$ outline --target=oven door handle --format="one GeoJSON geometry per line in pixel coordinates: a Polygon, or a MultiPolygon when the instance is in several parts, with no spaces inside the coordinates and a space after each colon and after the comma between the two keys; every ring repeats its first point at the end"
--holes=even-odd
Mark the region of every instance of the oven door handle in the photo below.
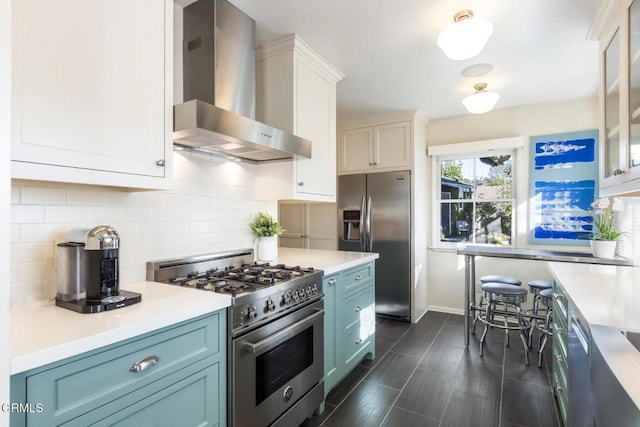
{"type": "Polygon", "coordinates": [[[324,309],[316,309],[317,311],[311,315],[295,323],[256,343],[252,343],[246,342],[245,345],[251,349],[254,354],[261,352],[263,348],[271,346],[276,342],[282,341],[285,338],[292,334],[294,334],[301,330],[306,328],[308,324],[313,322],[316,319],[324,315],[324,309]]]}

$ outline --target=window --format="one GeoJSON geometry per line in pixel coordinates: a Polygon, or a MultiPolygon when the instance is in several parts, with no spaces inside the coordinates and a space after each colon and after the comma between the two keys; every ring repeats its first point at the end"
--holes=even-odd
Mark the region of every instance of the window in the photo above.
{"type": "Polygon", "coordinates": [[[514,160],[515,150],[493,150],[485,152],[461,155],[438,156],[436,161],[439,178],[439,187],[436,191],[440,214],[440,246],[446,247],[448,242],[456,243],[461,242],[511,245],[514,239],[515,231],[513,226],[514,210],[516,204],[514,186],[514,160]]]}

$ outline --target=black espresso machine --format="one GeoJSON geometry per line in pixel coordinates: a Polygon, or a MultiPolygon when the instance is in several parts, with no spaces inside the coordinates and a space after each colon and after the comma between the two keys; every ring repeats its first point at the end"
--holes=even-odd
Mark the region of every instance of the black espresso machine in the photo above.
{"type": "Polygon", "coordinates": [[[56,305],[82,313],[94,313],[124,307],[141,301],[141,294],[119,289],[119,253],[120,239],[116,230],[110,226],[103,225],[92,228],[78,228],[70,230],[67,234],[67,241],[57,245],[57,288],[56,305]]]}

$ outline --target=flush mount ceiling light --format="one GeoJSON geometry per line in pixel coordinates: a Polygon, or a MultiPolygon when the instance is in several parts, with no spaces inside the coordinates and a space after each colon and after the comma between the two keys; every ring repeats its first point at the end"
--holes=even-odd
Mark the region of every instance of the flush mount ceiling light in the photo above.
{"type": "Polygon", "coordinates": [[[477,92],[463,99],[463,103],[469,113],[476,114],[480,114],[485,113],[493,109],[499,98],[499,94],[494,92],[486,92],[487,83],[479,83],[474,86],[477,92]]]}
{"type": "Polygon", "coordinates": [[[454,23],[446,27],[439,35],[436,42],[448,57],[453,60],[463,60],[471,58],[475,56],[481,52],[487,42],[493,31],[493,27],[491,23],[483,19],[473,17],[473,11],[469,10],[464,10],[457,12],[454,16],[454,23]]]}

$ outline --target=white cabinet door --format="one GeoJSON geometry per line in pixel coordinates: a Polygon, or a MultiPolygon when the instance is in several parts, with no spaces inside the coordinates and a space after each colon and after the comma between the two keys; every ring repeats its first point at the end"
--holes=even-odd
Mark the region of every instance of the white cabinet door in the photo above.
{"type": "Polygon", "coordinates": [[[309,203],[307,206],[307,247],[311,249],[320,249],[337,250],[337,205],[334,203],[309,203]]]}
{"type": "Polygon", "coordinates": [[[306,208],[304,203],[281,203],[279,206],[279,224],[286,230],[279,238],[279,245],[285,247],[303,248],[306,247],[305,237],[306,227],[306,208]]]}
{"type": "Polygon", "coordinates": [[[373,154],[373,167],[377,169],[386,168],[407,168],[411,166],[411,147],[410,122],[402,122],[374,127],[373,154]]]}
{"type": "Polygon", "coordinates": [[[372,148],[374,131],[372,127],[341,131],[339,143],[339,172],[345,172],[366,171],[372,167],[372,148]]]}
{"type": "Polygon", "coordinates": [[[173,4],[165,0],[16,0],[13,12],[13,82],[13,120],[12,155],[14,176],[19,178],[115,185],[137,187],[137,177],[153,179],[141,181],[144,188],[148,182],[163,182],[169,168],[168,162],[171,155],[171,91],[167,92],[172,76],[170,61],[173,4]]]}
{"type": "Polygon", "coordinates": [[[296,157],[295,161],[296,177],[296,192],[306,194],[317,194],[335,197],[336,185],[335,139],[336,92],[335,83],[327,81],[304,62],[299,60],[296,64],[296,86],[295,95],[297,104],[294,131],[297,135],[312,141],[312,159],[296,157]]]}

